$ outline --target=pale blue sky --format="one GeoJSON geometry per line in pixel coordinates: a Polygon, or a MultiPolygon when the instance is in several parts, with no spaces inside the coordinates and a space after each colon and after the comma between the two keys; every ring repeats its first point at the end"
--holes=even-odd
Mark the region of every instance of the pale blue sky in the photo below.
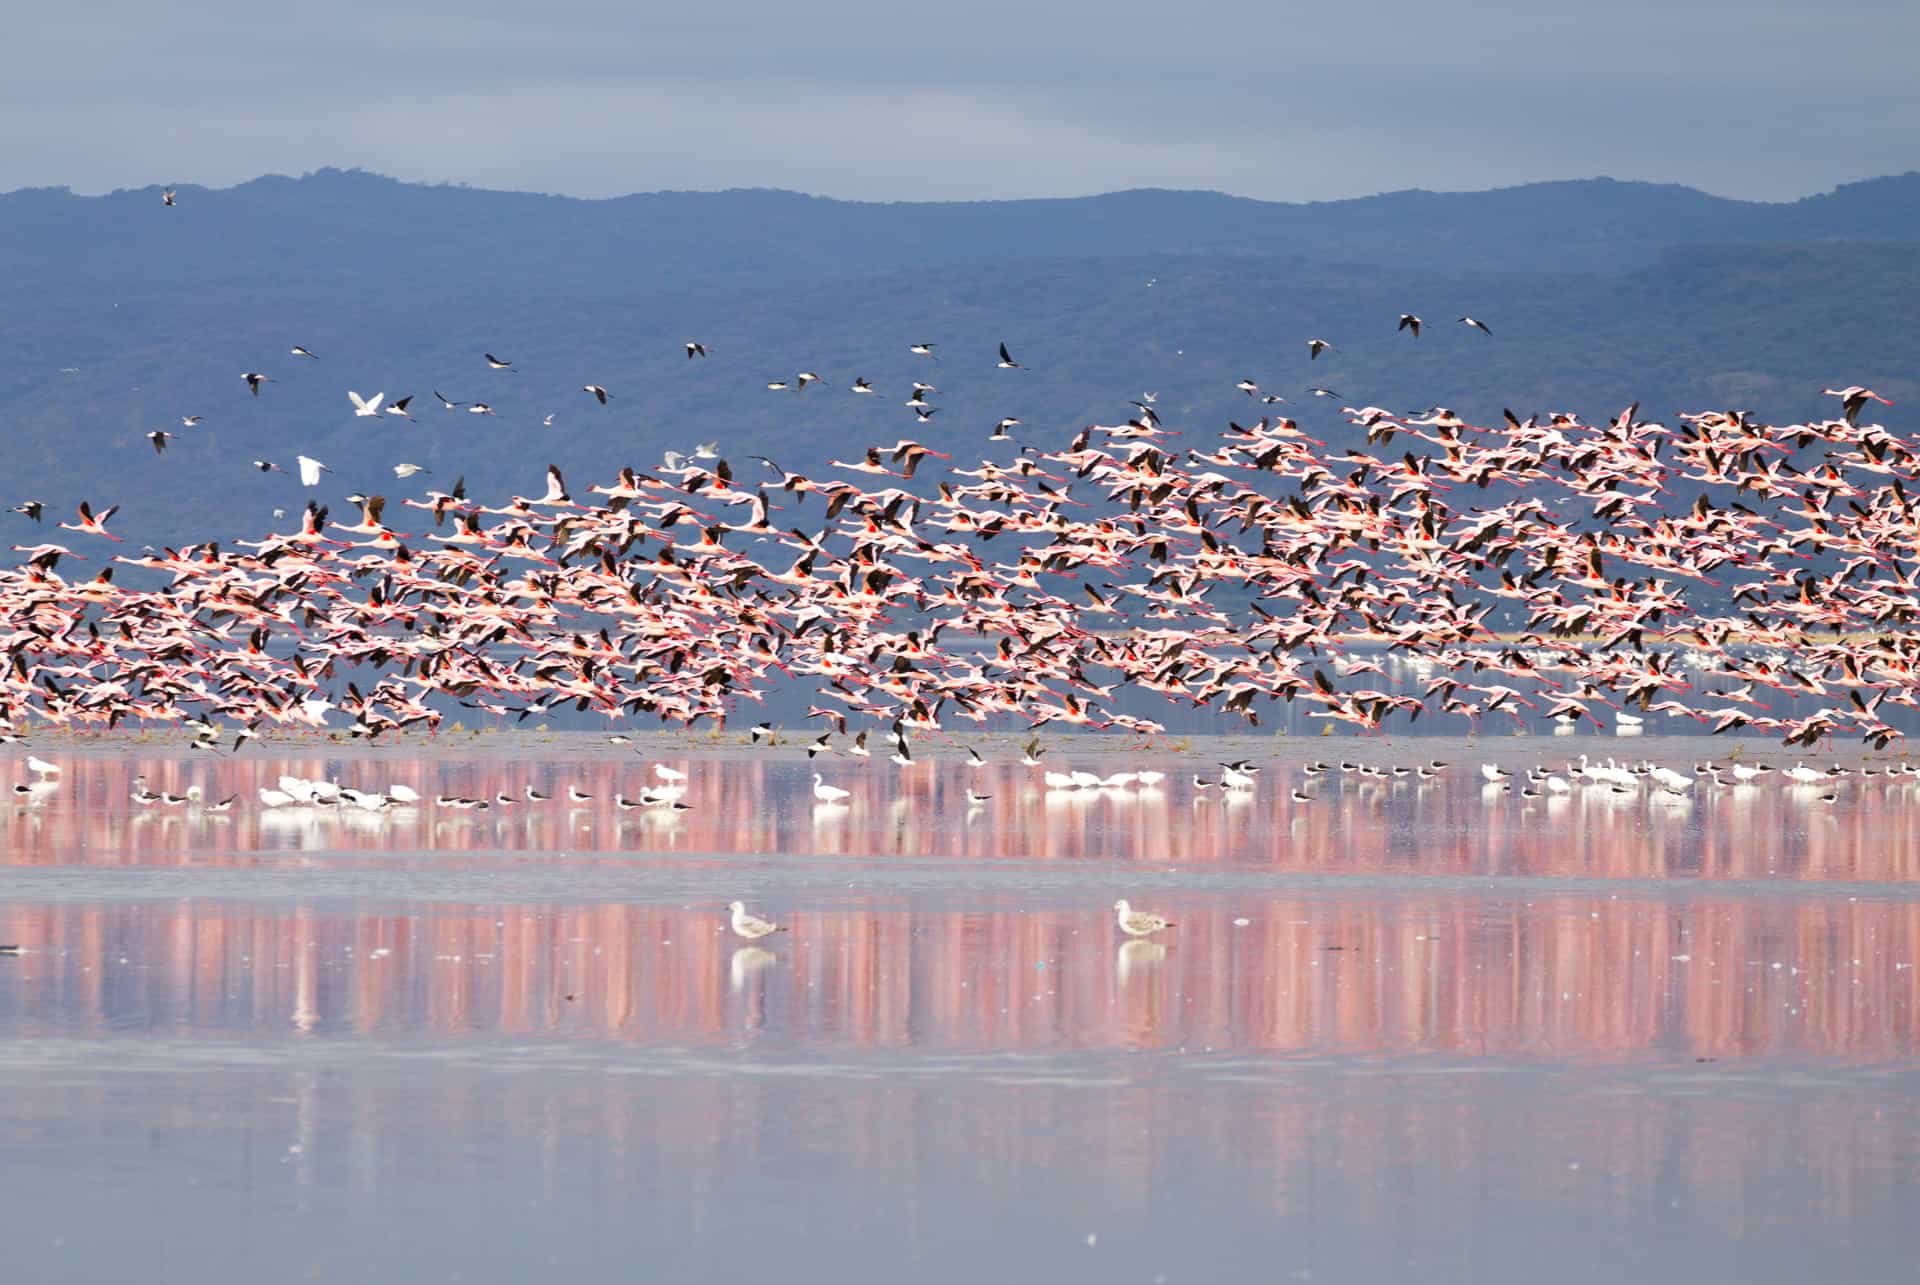
{"type": "Polygon", "coordinates": [[[1920,42],[1920,5],[1907,0],[1632,0],[1576,4],[1558,0],[1278,0],[901,3],[896,0],[744,0],[700,6],[580,0],[509,4],[493,0],[350,0],[292,8],[213,0],[186,6],[110,0],[63,8],[0,0],[0,189],[65,183],[85,193],[168,181],[226,185],[264,173],[356,165],[401,177],[597,196],[652,189],[776,186],[851,198],[898,199],[1068,195],[1139,186],[1204,187],[1271,199],[1326,199],[1412,186],[1459,189],[1593,175],[1681,182],[1731,196],[1786,199],[1861,177],[1920,167],[1920,80],[1908,65],[1920,42]]]}

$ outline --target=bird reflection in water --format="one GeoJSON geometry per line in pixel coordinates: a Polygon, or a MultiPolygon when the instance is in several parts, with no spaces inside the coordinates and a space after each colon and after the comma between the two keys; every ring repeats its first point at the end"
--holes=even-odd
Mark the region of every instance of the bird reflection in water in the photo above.
{"type": "Polygon", "coordinates": [[[1119,982],[1124,988],[1134,970],[1153,966],[1164,960],[1167,954],[1166,947],[1160,943],[1139,939],[1123,941],[1116,949],[1115,970],[1119,982]]]}

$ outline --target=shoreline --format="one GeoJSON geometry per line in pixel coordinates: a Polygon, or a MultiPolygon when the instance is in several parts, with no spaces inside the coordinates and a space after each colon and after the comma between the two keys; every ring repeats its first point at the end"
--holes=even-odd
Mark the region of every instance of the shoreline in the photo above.
{"type": "MultiPolygon", "coordinates": [[[[1056,733],[1014,732],[922,732],[911,735],[916,764],[901,768],[888,760],[881,735],[873,736],[874,756],[865,760],[845,753],[846,737],[812,762],[909,772],[926,764],[959,761],[965,748],[975,748],[994,765],[1018,764],[1021,748],[1037,737],[1045,754],[1036,772],[1063,761],[1190,761],[1203,765],[1225,757],[1252,757],[1287,765],[1323,760],[1413,764],[1450,756],[1455,760],[1564,762],[1578,759],[1638,761],[1645,759],[1873,764],[1909,762],[1910,752],[1900,749],[1874,751],[1851,740],[1809,750],[1785,747],[1769,736],[1733,739],[1702,734],[1565,735],[1518,733],[1490,736],[1447,734],[1367,735],[1358,733],[1315,735],[1212,733],[1157,738],[1148,745],[1133,735],[1090,730],[1056,733]]],[[[748,732],[658,729],[612,733],[507,727],[387,735],[374,742],[351,738],[344,731],[260,734],[241,751],[239,759],[281,756],[368,759],[469,759],[536,750],[540,758],[762,758],[775,762],[803,762],[818,729],[778,730],[775,744],[753,745],[748,732]],[[611,745],[609,735],[628,736],[631,745],[611,745]]],[[[197,749],[183,732],[84,732],[53,730],[29,733],[13,750],[16,763],[41,750],[79,756],[231,761],[228,738],[217,753],[197,749]]]]}

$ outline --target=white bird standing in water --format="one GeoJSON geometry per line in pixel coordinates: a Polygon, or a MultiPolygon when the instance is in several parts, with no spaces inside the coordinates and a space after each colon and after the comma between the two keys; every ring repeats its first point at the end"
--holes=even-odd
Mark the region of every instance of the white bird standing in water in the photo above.
{"type": "Polygon", "coordinates": [[[839,803],[849,797],[850,792],[845,789],[824,784],[821,774],[813,773],[813,794],[818,801],[828,804],[839,803]]]}
{"type": "Polygon", "coordinates": [[[730,904],[730,927],[735,934],[747,940],[757,940],[773,933],[789,931],[784,927],[759,918],[748,913],[744,902],[736,900],[730,904]]]}
{"type": "Polygon", "coordinates": [[[1176,925],[1157,914],[1132,910],[1127,899],[1119,899],[1114,905],[1118,927],[1130,937],[1145,937],[1176,925]]]}

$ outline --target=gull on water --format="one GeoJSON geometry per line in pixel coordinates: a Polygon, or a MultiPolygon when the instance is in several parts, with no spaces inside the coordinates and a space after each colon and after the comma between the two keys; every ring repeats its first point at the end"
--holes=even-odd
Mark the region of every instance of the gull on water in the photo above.
{"type": "Polygon", "coordinates": [[[1131,937],[1144,937],[1177,925],[1157,914],[1133,910],[1126,899],[1120,899],[1114,903],[1118,928],[1131,937]]]}
{"type": "Polygon", "coordinates": [[[736,900],[729,905],[731,930],[737,935],[748,940],[756,940],[773,933],[788,931],[785,927],[754,916],[747,912],[744,902],[736,900]]]}

